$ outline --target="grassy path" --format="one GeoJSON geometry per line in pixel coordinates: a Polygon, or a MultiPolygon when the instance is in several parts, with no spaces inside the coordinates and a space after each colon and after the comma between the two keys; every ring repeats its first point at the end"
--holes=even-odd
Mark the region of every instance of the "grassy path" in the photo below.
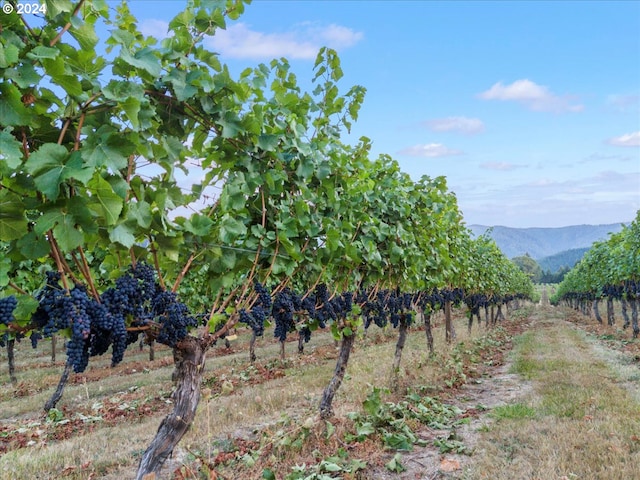
{"type": "Polygon", "coordinates": [[[619,480],[640,479],[640,405],[637,394],[638,365],[623,364],[621,358],[604,349],[580,329],[564,320],[562,310],[542,306],[532,317],[532,328],[517,339],[513,354],[513,371],[533,383],[533,393],[516,403],[494,409],[491,414],[495,421],[485,427],[472,458],[473,471],[468,471],[458,478],[489,479],[558,479],[619,480]]]}

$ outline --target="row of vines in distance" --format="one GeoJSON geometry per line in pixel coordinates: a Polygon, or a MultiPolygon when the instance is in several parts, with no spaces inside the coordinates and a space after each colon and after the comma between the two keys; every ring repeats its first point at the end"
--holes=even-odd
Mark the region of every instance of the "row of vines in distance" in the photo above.
{"type": "Polygon", "coordinates": [[[552,299],[554,303],[563,302],[588,316],[592,311],[598,322],[603,323],[599,308],[600,301],[606,301],[607,325],[613,325],[615,321],[614,301],[619,301],[624,322],[623,327],[628,328],[631,324],[634,339],[640,334],[638,323],[638,302],[640,298],[640,210],[633,222],[623,227],[621,232],[610,234],[607,240],[594,243],[581,260],[566,276],[552,299]]]}
{"type": "MultiPolygon", "coordinates": [[[[160,41],[143,35],[125,2],[117,7],[102,0],[46,0],[47,13],[38,27],[13,13],[4,16],[0,36],[0,250],[0,333],[9,336],[59,333],[67,337],[68,362],[59,387],[71,370],[84,371],[91,356],[112,352],[113,365],[122,360],[126,348],[142,335],[173,348],[176,362],[174,406],[141,459],[137,478],[159,470],[196,415],[206,351],[240,321],[259,329],[271,317],[280,336],[300,327],[312,331],[326,321],[341,344],[340,358],[345,368],[356,334],[363,322],[409,324],[416,309],[428,314],[455,301],[468,301],[471,313],[532,294],[531,282],[485,237],[472,239],[444,177],[412,180],[389,155],[371,158],[371,141],[364,136],[353,146],[340,139],[356,120],[366,90],[358,85],[342,93],[337,85],[343,74],[336,52],[321,48],[312,72],[313,92],[304,92],[285,58],[247,69],[235,79],[217,55],[206,48],[202,40],[241,15],[247,2],[192,0],[168,25],[173,35],[160,41]],[[176,178],[177,171],[202,173],[191,189],[180,188],[176,178]],[[96,25],[107,25],[109,37],[99,42],[96,25]]],[[[341,381],[338,367],[319,407],[323,415],[331,415],[331,401],[341,381]]]]}

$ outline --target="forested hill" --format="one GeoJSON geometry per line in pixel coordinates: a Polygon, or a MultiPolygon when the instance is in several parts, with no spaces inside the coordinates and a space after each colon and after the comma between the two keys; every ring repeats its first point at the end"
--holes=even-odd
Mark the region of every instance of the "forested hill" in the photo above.
{"type": "Polygon", "coordinates": [[[567,250],[561,252],[550,256],[539,259],[536,259],[542,270],[546,272],[556,272],[564,267],[572,268],[583,256],[590,248],[586,247],[584,248],[579,248],[567,250]]]}
{"type": "MultiPolygon", "coordinates": [[[[609,233],[615,233],[622,229],[621,224],[609,224],[607,225],[581,225],[553,228],[515,228],[500,226],[493,227],[491,236],[505,255],[509,258],[523,255],[527,253],[536,260],[551,256],[567,250],[590,247],[594,241],[606,239],[609,233]]],[[[492,227],[477,225],[469,225],[470,230],[477,236],[482,234],[492,227]]]]}

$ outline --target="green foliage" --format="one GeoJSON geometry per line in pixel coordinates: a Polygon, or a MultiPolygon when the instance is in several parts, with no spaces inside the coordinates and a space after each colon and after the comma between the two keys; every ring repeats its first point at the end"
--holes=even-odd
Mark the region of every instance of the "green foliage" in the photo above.
{"type": "Polygon", "coordinates": [[[387,448],[399,451],[407,451],[412,450],[414,445],[426,445],[425,441],[415,434],[415,430],[418,425],[425,425],[430,428],[447,430],[452,429],[460,422],[459,417],[463,412],[455,406],[444,404],[433,398],[414,392],[407,395],[405,400],[399,403],[383,402],[381,398],[382,389],[374,387],[363,403],[364,412],[349,414],[349,418],[353,419],[355,431],[345,436],[345,442],[360,442],[371,436],[377,436],[387,448]]]}
{"type": "Polygon", "coordinates": [[[623,289],[623,294],[635,298],[637,294],[637,288],[633,287],[640,281],[640,209],[634,220],[627,226],[623,226],[622,231],[610,235],[606,241],[595,242],[575,267],[567,273],[551,301],[556,303],[562,300],[592,300],[613,295],[617,287],[623,289]]]}
{"type": "Polygon", "coordinates": [[[530,278],[533,283],[539,283],[541,279],[542,275],[542,270],[539,264],[532,258],[527,254],[512,258],[511,261],[530,278]]]}

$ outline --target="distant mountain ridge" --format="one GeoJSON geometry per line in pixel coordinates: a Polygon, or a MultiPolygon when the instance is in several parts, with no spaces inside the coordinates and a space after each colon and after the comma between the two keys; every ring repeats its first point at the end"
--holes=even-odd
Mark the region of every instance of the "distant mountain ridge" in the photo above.
{"type": "Polygon", "coordinates": [[[550,256],[539,259],[537,261],[543,271],[554,273],[567,266],[570,270],[578,262],[589,249],[588,246],[584,248],[579,248],[567,250],[561,252],[550,256]]]}
{"type": "Polygon", "coordinates": [[[490,235],[504,254],[509,258],[528,254],[533,258],[537,260],[552,256],[565,251],[590,247],[593,242],[606,239],[610,233],[617,233],[623,228],[621,223],[602,225],[580,225],[552,228],[516,228],[500,226],[491,227],[480,225],[469,225],[470,229],[475,236],[481,235],[491,228],[493,229],[490,235]]]}

